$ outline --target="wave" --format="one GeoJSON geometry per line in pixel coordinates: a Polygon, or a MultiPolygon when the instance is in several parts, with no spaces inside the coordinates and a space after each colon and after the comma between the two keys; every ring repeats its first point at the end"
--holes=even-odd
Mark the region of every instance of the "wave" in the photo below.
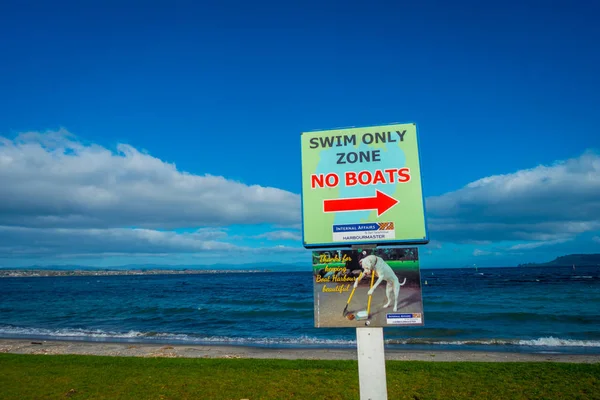
{"type": "Polygon", "coordinates": [[[521,340],[519,344],[527,346],[539,346],[562,347],[600,347],[600,341],[587,340],[583,340],[563,339],[551,337],[545,337],[547,338],[542,338],[530,340],[521,340]]]}
{"type": "Polygon", "coordinates": [[[86,338],[120,338],[125,339],[138,337],[143,335],[143,333],[135,331],[123,332],[115,332],[98,330],[89,330],[76,328],[62,329],[31,328],[22,327],[2,326],[0,329],[0,335],[9,337],[14,335],[17,336],[25,336],[58,337],[71,337],[75,338],[79,337],[86,338]]]}
{"type": "Polygon", "coordinates": [[[185,334],[158,332],[142,332],[136,331],[120,332],[97,330],[90,330],[75,328],[56,329],[15,327],[7,326],[0,326],[0,337],[10,338],[39,337],[70,339],[105,339],[119,341],[129,341],[133,340],[144,341],[179,342],[185,342],[189,344],[198,343],[244,345],[248,346],[257,345],[295,345],[304,346],[308,345],[337,346],[355,345],[357,341],[340,339],[325,339],[306,336],[290,337],[255,337],[197,336],[185,334]]]}
{"type": "Polygon", "coordinates": [[[474,346],[520,346],[543,347],[600,347],[600,341],[594,340],[587,340],[565,339],[550,337],[545,337],[536,339],[483,339],[461,340],[443,340],[419,338],[417,339],[389,339],[386,344],[419,345],[434,345],[457,346],[465,345],[474,346]]]}
{"type": "MultiPolygon", "coordinates": [[[[334,339],[313,337],[304,335],[292,337],[238,337],[216,336],[197,336],[186,334],[159,332],[141,332],[132,330],[125,332],[105,331],[97,329],[66,328],[60,329],[32,328],[7,326],[0,326],[0,337],[9,338],[38,338],[109,341],[169,342],[173,343],[182,342],[188,344],[208,344],[258,346],[290,346],[307,347],[311,346],[326,347],[356,347],[356,340],[348,339],[334,339]]],[[[587,348],[600,348],[600,340],[583,340],[548,337],[533,339],[483,339],[449,340],[430,338],[385,339],[385,344],[394,347],[398,345],[408,346],[413,345],[441,346],[445,347],[476,346],[493,346],[503,347],[512,346],[523,347],[574,348],[578,347],[587,348]]]]}

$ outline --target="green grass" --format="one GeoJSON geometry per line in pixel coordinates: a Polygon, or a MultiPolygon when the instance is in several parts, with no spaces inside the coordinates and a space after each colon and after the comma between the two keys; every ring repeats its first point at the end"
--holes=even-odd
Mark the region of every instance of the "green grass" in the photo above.
{"type": "MultiPolygon", "coordinates": [[[[414,270],[419,270],[419,261],[407,261],[393,260],[391,261],[386,261],[393,269],[414,270]]],[[[313,264],[313,272],[317,271],[327,266],[332,268],[341,267],[345,266],[345,263],[337,262],[333,262],[331,263],[327,263],[313,264]]]]}
{"type": "MultiPolygon", "coordinates": [[[[256,359],[183,359],[125,357],[34,355],[0,354],[0,398],[7,399],[262,399],[359,399],[357,361],[276,360],[256,359]]],[[[387,361],[388,399],[395,399],[600,399],[600,364],[532,363],[419,362],[387,361]]]]}
{"type": "Polygon", "coordinates": [[[385,261],[394,269],[419,269],[419,261],[406,261],[393,260],[389,261],[385,261]]]}

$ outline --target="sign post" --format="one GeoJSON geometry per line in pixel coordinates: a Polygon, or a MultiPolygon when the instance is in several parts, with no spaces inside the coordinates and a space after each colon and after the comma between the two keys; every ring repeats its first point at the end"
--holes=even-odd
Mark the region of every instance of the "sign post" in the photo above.
{"type": "Polygon", "coordinates": [[[302,234],[304,248],[312,249],[316,327],[356,327],[360,393],[360,399],[387,399],[387,389],[383,332],[383,326],[423,325],[423,309],[417,248],[405,246],[427,244],[429,240],[426,225],[416,124],[409,123],[311,132],[304,132],[301,137],[302,181],[302,234]],[[397,246],[386,249],[380,246],[397,246]]]}
{"type": "Polygon", "coordinates": [[[356,328],[358,358],[359,380],[360,399],[378,400],[383,399],[387,399],[387,388],[384,347],[383,332],[383,328],[356,328]]]}

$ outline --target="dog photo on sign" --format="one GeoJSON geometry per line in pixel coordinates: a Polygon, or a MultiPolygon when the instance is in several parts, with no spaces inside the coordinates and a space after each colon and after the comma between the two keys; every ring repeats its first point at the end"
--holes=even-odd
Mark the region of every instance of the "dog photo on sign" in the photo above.
{"type": "MultiPolygon", "coordinates": [[[[375,255],[367,255],[359,261],[365,273],[361,277],[368,277],[374,274],[378,277],[374,285],[368,290],[368,295],[371,296],[376,288],[380,285],[382,281],[386,281],[386,290],[387,302],[382,306],[385,308],[389,307],[393,300],[393,311],[396,312],[398,304],[398,298],[400,290],[400,286],[403,286],[406,282],[406,276],[401,284],[396,274],[384,259],[375,255]]],[[[355,289],[358,286],[359,280],[357,279],[354,284],[355,289]]],[[[366,254],[365,250],[362,254],[366,254]]]]}
{"type": "Polygon", "coordinates": [[[398,248],[400,247],[371,249],[312,251],[313,260],[315,327],[376,327],[410,325],[423,325],[423,308],[419,266],[418,251],[416,247],[398,248]]]}

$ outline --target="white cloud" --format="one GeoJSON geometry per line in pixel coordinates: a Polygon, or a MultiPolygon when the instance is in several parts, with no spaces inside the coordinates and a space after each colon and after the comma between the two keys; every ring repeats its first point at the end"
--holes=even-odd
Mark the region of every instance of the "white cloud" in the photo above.
{"type": "Polygon", "coordinates": [[[475,249],[473,252],[473,256],[487,256],[492,255],[497,256],[503,254],[499,252],[488,251],[488,250],[475,249]]]}
{"type": "Polygon", "coordinates": [[[539,247],[550,246],[567,242],[573,240],[573,238],[567,238],[563,239],[557,239],[553,240],[541,241],[527,243],[523,243],[511,246],[508,250],[511,251],[517,250],[534,249],[539,247]]]}
{"type": "Polygon", "coordinates": [[[135,229],[121,228],[92,229],[72,228],[39,228],[4,226],[0,226],[0,253],[11,255],[32,255],[39,254],[44,255],[71,254],[118,253],[122,254],[145,253],[150,254],[192,252],[215,252],[244,249],[232,244],[215,240],[223,237],[223,232],[202,230],[190,233],[179,233],[171,231],[161,231],[139,228],[135,229]]]}
{"type": "MultiPolygon", "coordinates": [[[[182,254],[200,258],[232,252],[262,256],[261,252],[278,253],[302,253],[302,247],[273,246],[266,248],[249,248],[238,244],[250,238],[274,241],[300,241],[300,195],[275,188],[243,184],[220,176],[198,175],[178,170],[176,166],[124,144],[118,145],[115,151],[93,144],[83,143],[65,130],[55,132],[21,134],[14,139],[0,138],[0,257],[53,257],[57,258],[142,256],[163,257],[182,254]],[[270,224],[276,230],[252,236],[228,235],[224,227],[234,224],[270,224]],[[196,231],[181,233],[175,229],[199,227],[196,231]]],[[[568,242],[581,233],[600,230],[600,158],[596,153],[587,152],[579,157],[550,165],[480,179],[458,190],[427,199],[428,220],[432,240],[426,249],[438,251],[445,241],[483,246],[502,241],[526,241],[531,243],[517,244],[502,251],[528,250],[568,242]]],[[[475,249],[473,256],[499,255],[497,246],[494,251],[475,249]]],[[[600,237],[594,236],[593,243],[600,243],[600,237]]]]}
{"type": "Polygon", "coordinates": [[[296,232],[281,230],[273,231],[253,236],[253,237],[258,239],[263,238],[270,240],[286,240],[301,241],[302,239],[300,232],[296,232]]]}
{"type": "Polygon", "coordinates": [[[178,227],[221,226],[236,224],[270,223],[284,225],[297,224],[300,219],[300,195],[275,188],[243,184],[220,176],[196,175],[178,170],[176,166],[141,152],[129,145],[119,143],[115,152],[98,145],[81,143],[65,130],[56,132],[38,133],[32,132],[18,135],[14,140],[0,137],[0,181],[2,185],[0,192],[0,225],[13,225],[35,227],[73,227],[98,228],[132,226],[147,228],[173,229],[178,227]]]}
{"type": "Polygon", "coordinates": [[[428,244],[424,246],[430,249],[441,249],[442,247],[442,243],[436,240],[430,240],[428,244]]]}
{"type": "Polygon", "coordinates": [[[234,224],[271,224],[285,229],[259,235],[269,240],[301,240],[299,234],[288,229],[298,225],[300,218],[300,197],[296,194],[275,188],[243,184],[219,176],[197,175],[178,170],[175,166],[125,144],[118,145],[115,151],[93,144],[82,143],[64,129],[56,132],[39,133],[35,132],[24,133],[11,140],[0,136],[0,258],[28,258],[169,257],[186,254],[192,257],[216,257],[233,253],[241,257],[252,254],[259,256],[265,252],[291,254],[303,251],[303,247],[277,246],[255,248],[242,245],[244,238],[229,236],[224,227],[234,224]],[[173,229],[203,227],[190,232],[178,232],[173,229]]]}
{"type": "Polygon", "coordinates": [[[578,234],[600,229],[600,157],[595,152],[586,152],[579,157],[556,163],[550,166],[541,166],[504,175],[491,176],[473,182],[458,190],[427,199],[428,220],[430,225],[431,237],[438,240],[459,242],[516,240],[537,241],[563,241],[574,237],[578,234]]]}
{"type": "Polygon", "coordinates": [[[473,240],[467,239],[469,240],[464,240],[460,242],[463,244],[482,245],[489,245],[493,243],[492,241],[488,240],[473,240]]]}
{"type": "Polygon", "coordinates": [[[278,245],[264,248],[251,248],[217,240],[226,238],[226,233],[218,230],[203,229],[188,233],[180,233],[172,231],[161,231],[138,228],[134,229],[124,228],[89,229],[77,228],[40,228],[5,226],[0,226],[0,253],[5,257],[33,257],[50,256],[60,258],[105,256],[109,257],[124,256],[145,256],[149,255],[165,257],[172,254],[201,253],[215,255],[234,252],[238,257],[246,253],[275,252],[280,253],[303,251],[303,248],[278,245]]]}

